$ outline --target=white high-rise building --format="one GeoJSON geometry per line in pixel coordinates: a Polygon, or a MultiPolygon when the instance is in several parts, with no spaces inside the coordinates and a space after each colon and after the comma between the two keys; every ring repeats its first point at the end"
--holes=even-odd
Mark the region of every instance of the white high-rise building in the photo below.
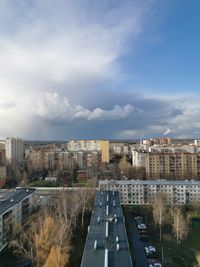
{"type": "Polygon", "coordinates": [[[6,158],[9,161],[15,160],[20,162],[21,161],[23,160],[24,156],[24,149],[23,140],[19,138],[15,138],[11,137],[12,138],[6,138],[5,142],[6,158]]]}

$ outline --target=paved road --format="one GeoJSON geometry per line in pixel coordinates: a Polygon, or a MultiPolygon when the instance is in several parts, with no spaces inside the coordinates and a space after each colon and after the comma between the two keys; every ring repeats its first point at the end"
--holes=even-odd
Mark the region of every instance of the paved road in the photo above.
{"type": "Polygon", "coordinates": [[[133,243],[135,255],[136,265],[136,267],[148,267],[148,264],[146,255],[144,251],[145,242],[139,240],[139,236],[136,224],[135,225],[134,216],[129,212],[126,213],[126,218],[128,221],[128,229],[130,234],[131,240],[129,240],[133,243]]]}

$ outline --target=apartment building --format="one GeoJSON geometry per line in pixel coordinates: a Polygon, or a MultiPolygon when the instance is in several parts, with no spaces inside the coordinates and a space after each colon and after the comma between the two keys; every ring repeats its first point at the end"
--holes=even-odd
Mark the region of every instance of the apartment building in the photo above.
{"type": "Polygon", "coordinates": [[[146,159],[146,172],[147,178],[152,179],[163,178],[180,179],[184,179],[188,177],[190,177],[190,179],[196,179],[200,177],[200,155],[196,154],[184,153],[148,153],[146,159]]]}
{"type": "Polygon", "coordinates": [[[15,138],[11,137],[12,138],[6,138],[5,142],[6,158],[7,160],[11,162],[13,161],[17,161],[19,162],[23,160],[24,158],[24,147],[23,140],[19,138],[15,138]]]}
{"type": "Polygon", "coordinates": [[[1,149],[0,147],[0,165],[4,165],[6,160],[6,153],[5,149],[1,149]]]}
{"type": "Polygon", "coordinates": [[[104,162],[109,162],[109,141],[105,140],[70,140],[72,141],[68,141],[67,146],[68,150],[71,151],[90,151],[94,150],[101,151],[101,161],[104,162]]]}
{"type": "Polygon", "coordinates": [[[6,167],[4,166],[0,166],[0,188],[4,186],[6,181],[6,173],[7,175],[6,171],[6,167]]]}
{"type": "Polygon", "coordinates": [[[200,204],[200,181],[190,181],[186,180],[182,181],[170,180],[111,180],[99,180],[99,190],[116,190],[119,192],[121,204],[126,205],[153,205],[155,197],[158,192],[163,193],[166,198],[166,203],[169,205],[179,205],[196,204],[200,204]]]}
{"type": "Polygon", "coordinates": [[[164,148],[159,150],[151,150],[154,152],[140,151],[132,151],[132,162],[133,166],[138,167],[146,167],[146,177],[149,179],[163,179],[161,178],[168,179],[186,179],[190,176],[190,179],[200,179],[200,154],[194,153],[190,153],[185,151],[177,150],[172,151],[170,148],[164,148]]]}
{"type": "Polygon", "coordinates": [[[165,146],[156,145],[149,147],[149,152],[156,153],[197,153],[197,146],[193,145],[189,145],[173,146],[165,146]]]}
{"type": "Polygon", "coordinates": [[[142,142],[143,144],[151,146],[156,144],[163,145],[168,145],[172,143],[172,139],[168,137],[162,137],[160,138],[154,138],[146,139],[142,140],[142,142]]]}
{"type": "Polygon", "coordinates": [[[78,151],[70,151],[63,149],[57,149],[50,147],[51,148],[35,147],[30,147],[26,152],[26,158],[30,163],[33,169],[38,170],[56,170],[60,171],[65,170],[70,170],[78,168],[79,169],[84,169],[88,167],[93,166],[99,167],[101,163],[102,158],[100,150],[78,151]]]}
{"type": "Polygon", "coordinates": [[[34,203],[35,193],[35,189],[22,188],[14,191],[13,192],[9,191],[0,191],[0,251],[1,251],[8,245],[9,241],[14,229],[16,228],[23,227],[23,226],[27,220],[31,210],[34,203]]]}
{"type": "Polygon", "coordinates": [[[145,167],[146,169],[147,154],[148,153],[144,150],[133,150],[132,153],[132,165],[135,167],[145,167]]]}

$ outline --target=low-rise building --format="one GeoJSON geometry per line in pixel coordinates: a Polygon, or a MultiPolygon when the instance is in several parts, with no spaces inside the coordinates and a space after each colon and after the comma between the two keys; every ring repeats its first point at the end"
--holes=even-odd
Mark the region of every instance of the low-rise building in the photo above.
{"type": "Polygon", "coordinates": [[[0,191],[0,251],[2,251],[8,244],[11,236],[14,230],[17,228],[23,227],[23,226],[27,220],[31,210],[34,203],[35,189],[21,188],[19,189],[14,190],[16,191],[0,191]]]}
{"type": "Polygon", "coordinates": [[[186,181],[166,180],[99,180],[99,188],[102,190],[115,190],[119,191],[121,203],[125,205],[150,205],[154,203],[155,196],[159,192],[164,194],[166,198],[166,203],[169,205],[179,205],[196,204],[200,204],[200,181],[192,181],[184,180],[186,181]]]}

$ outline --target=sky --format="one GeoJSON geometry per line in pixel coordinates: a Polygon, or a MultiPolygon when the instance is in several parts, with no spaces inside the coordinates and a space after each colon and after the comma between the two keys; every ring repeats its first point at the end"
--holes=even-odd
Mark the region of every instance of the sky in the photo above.
{"type": "Polygon", "coordinates": [[[11,136],[32,140],[101,139],[130,139],[169,136],[175,138],[200,138],[200,0],[63,0],[0,0],[0,138],[11,136]]]}

